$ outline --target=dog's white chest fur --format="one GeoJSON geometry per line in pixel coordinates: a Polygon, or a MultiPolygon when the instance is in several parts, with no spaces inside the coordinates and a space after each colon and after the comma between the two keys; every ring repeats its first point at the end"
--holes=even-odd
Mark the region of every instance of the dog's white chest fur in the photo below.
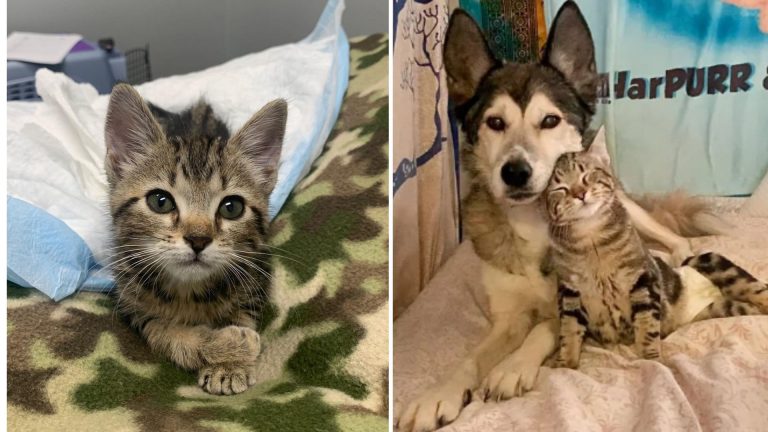
{"type": "Polygon", "coordinates": [[[516,275],[498,268],[484,261],[482,267],[482,280],[490,304],[491,314],[522,313],[534,310],[547,316],[554,314],[556,289],[552,278],[542,275],[541,266],[549,247],[549,235],[547,222],[538,211],[537,204],[512,207],[506,210],[508,222],[519,238],[515,246],[521,272],[516,275]]]}

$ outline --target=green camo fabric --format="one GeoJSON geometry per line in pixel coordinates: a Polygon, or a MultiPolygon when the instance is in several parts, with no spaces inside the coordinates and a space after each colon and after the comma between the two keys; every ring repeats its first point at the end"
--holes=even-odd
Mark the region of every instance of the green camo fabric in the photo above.
{"type": "Polygon", "coordinates": [[[387,38],[382,34],[351,40],[350,82],[340,116],[325,149],[272,224],[274,259],[273,300],[261,329],[263,346],[258,385],[237,396],[210,396],[197,387],[195,375],[179,369],[150,352],[140,337],[113,313],[113,301],[103,294],[81,293],[55,304],[39,292],[8,285],[8,428],[13,431],[387,431],[388,345],[388,151],[387,38]]]}

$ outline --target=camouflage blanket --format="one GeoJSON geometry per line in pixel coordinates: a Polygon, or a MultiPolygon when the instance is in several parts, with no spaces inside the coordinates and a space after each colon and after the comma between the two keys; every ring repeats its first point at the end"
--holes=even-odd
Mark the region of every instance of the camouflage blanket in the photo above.
{"type": "Polygon", "coordinates": [[[110,296],[83,292],[56,304],[35,290],[8,286],[8,429],[14,431],[341,431],[387,431],[388,393],[388,174],[387,38],[380,34],[351,40],[350,85],[339,118],[324,151],[273,223],[274,267],[274,298],[261,331],[263,344],[258,385],[237,396],[210,396],[197,387],[195,375],[177,368],[150,352],[140,337],[115,314],[110,296]]]}

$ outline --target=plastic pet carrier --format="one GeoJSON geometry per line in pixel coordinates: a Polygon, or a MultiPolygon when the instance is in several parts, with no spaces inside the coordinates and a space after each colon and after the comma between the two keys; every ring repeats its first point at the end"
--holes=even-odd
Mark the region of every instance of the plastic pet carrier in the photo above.
{"type": "Polygon", "coordinates": [[[151,79],[148,47],[129,50],[125,54],[114,48],[114,42],[110,39],[103,39],[97,44],[86,40],[82,40],[76,44],[61,63],[54,65],[48,65],[16,61],[7,61],[7,101],[41,100],[35,89],[35,74],[38,69],[45,68],[58,72],[62,72],[77,82],[84,83],[89,83],[95,87],[100,94],[108,94],[117,82],[128,82],[132,84],[138,84],[151,79]]]}

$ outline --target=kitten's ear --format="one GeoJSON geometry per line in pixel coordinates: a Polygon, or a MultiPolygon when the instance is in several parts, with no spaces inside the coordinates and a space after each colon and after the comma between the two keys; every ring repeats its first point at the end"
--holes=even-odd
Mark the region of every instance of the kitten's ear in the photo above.
{"type": "Polygon", "coordinates": [[[231,141],[234,148],[250,161],[256,175],[261,179],[267,192],[271,193],[277,179],[277,171],[286,128],[287,116],[287,102],[283,99],[276,99],[267,104],[255,114],[251,118],[234,136],[231,141]]]}
{"type": "Polygon", "coordinates": [[[457,106],[463,104],[474,95],[481,80],[492,69],[500,64],[492,53],[481,30],[472,17],[460,8],[452,12],[445,38],[444,51],[444,63],[447,74],[447,79],[450,97],[457,106]]]}
{"type": "Polygon", "coordinates": [[[605,127],[601,126],[588,149],[586,150],[586,154],[598,161],[602,165],[607,168],[610,168],[611,164],[611,160],[607,148],[607,144],[605,134],[605,127]]]}
{"type": "Polygon", "coordinates": [[[149,148],[164,139],[164,135],[145,102],[138,93],[129,84],[118,84],[113,88],[107,112],[105,131],[106,153],[106,161],[105,165],[108,177],[111,181],[120,177],[127,167],[135,164],[148,153],[149,148]]]}
{"type": "Polygon", "coordinates": [[[548,65],[559,71],[574,88],[582,99],[593,109],[596,100],[597,84],[597,78],[594,45],[590,31],[586,22],[576,3],[568,0],[559,10],[552,24],[542,59],[542,64],[548,65]]]}

